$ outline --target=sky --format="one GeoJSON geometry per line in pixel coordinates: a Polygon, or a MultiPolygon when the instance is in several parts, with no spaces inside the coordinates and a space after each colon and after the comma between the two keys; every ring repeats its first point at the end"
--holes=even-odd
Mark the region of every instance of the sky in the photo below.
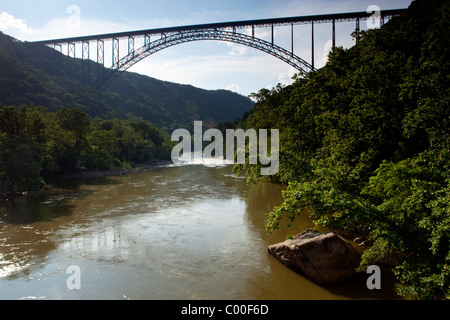
{"type": "MultiPolygon", "coordinates": [[[[23,41],[45,40],[78,36],[198,24],[245,20],[366,11],[369,6],[376,5],[382,10],[389,9],[407,8],[412,0],[347,0],[343,1],[327,0],[156,0],[139,1],[133,0],[0,0],[0,31],[23,41]]],[[[278,59],[255,49],[234,44],[215,41],[198,41],[169,48],[155,54],[134,65],[129,71],[140,73],[162,80],[191,85],[209,90],[224,89],[234,91],[247,96],[264,88],[272,88],[279,83],[286,85],[291,83],[296,70],[278,59]]],[[[315,26],[315,56],[316,67],[321,67],[326,63],[328,53],[331,48],[331,24],[320,24],[315,26]]],[[[304,25],[294,27],[294,52],[300,57],[311,63],[311,27],[304,25]]],[[[350,35],[355,28],[354,22],[336,24],[337,45],[347,48],[354,44],[350,35]]],[[[290,27],[276,27],[275,32],[275,44],[290,50],[290,27]]],[[[256,36],[269,41],[270,29],[256,29],[256,36]]],[[[105,42],[105,66],[111,66],[110,56],[112,49],[105,42]]],[[[96,58],[95,46],[92,45],[90,56],[96,58]]],[[[141,46],[137,38],[136,47],[141,46]]],[[[127,48],[125,42],[120,48],[127,48]]],[[[82,52],[79,47],[77,57],[82,52]]],[[[362,29],[368,28],[362,23],[362,29]]]]}

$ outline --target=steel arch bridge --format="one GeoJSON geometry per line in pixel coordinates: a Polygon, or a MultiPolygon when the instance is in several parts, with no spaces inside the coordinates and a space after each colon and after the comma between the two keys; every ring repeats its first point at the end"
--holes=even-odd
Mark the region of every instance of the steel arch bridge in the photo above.
{"type": "Polygon", "coordinates": [[[262,39],[257,38],[239,33],[215,29],[213,30],[185,31],[165,36],[144,46],[137,50],[132,52],[118,61],[113,67],[113,72],[110,72],[104,80],[103,85],[107,85],[115,79],[121,72],[125,71],[140,61],[155,53],[170,47],[184,43],[205,40],[211,40],[229,42],[247,46],[254,48],[269,54],[283,61],[296,69],[302,74],[306,74],[315,69],[311,64],[285,49],[262,39]]]}
{"type": "MultiPolygon", "coordinates": [[[[56,50],[63,54],[63,45],[67,48],[67,57],[68,66],[75,68],[80,65],[82,74],[86,75],[87,79],[91,78],[90,61],[91,55],[91,43],[96,43],[97,47],[96,83],[98,87],[105,88],[121,74],[140,61],[160,51],[173,46],[194,41],[209,40],[230,42],[254,48],[271,55],[283,61],[298,70],[300,74],[304,75],[316,70],[314,64],[314,25],[318,23],[332,23],[332,47],[336,47],[336,22],[356,21],[356,33],[360,33],[360,24],[361,20],[373,19],[375,12],[357,12],[348,13],[256,20],[219,23],[154,29],[80,37],[40,41],[34,43],[52,46],[56,50]],[[310,63],[296,55],[294,51],[294,25],[311,24],[311,42],[312,58],[310,63]],[[275,44],[274,27],[291,25],[291,46],[289,50],[275,44]],[[271,42],[255,36],[255,28],[271,28],[271,42]],[[105,45],[107,41],[111,41],[112,55],[112,64],[109,68],[105,67],[105,45]],[[120,58],[120,42],[123,38],[127,40],[128,50],[126,55],[120,58]],[[77,45],[81,44],[81,64],[77,63],[76,51],[77,45]],[[143,46],[135,48],[137,38],[143,38],[143,46]],[[247,30],[251,27],[251,36],[237,30],[247,30]]],[[[380,24],[384,24],[386,19],[399,15],[406,9],[383,10],[375,14],[380,24]]]]}

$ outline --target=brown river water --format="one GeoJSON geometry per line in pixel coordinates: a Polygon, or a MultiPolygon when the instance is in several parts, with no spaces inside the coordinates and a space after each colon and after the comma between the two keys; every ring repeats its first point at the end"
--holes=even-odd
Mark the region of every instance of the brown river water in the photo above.
{"type": "Polygon", "coordinates": [[[292,228],[281,230],[268,237],[265,230],[265,213],[282,202],[282,186],[264,182],[249,187],[244,179],[232,175],[230,166],[217,166],[188,165],[184,166],[166,166],[126,176],[65,181],[52,185],[42,192],[25,196],[10,203],[0,204],[0,299],[105,299],[194,300],[198,299],[237,300],[396,299],[393,283],[389,275],[382,274],[382,290],[369,290],[366,285],[367,274],[345,284],[330,286],[318,286],[283,265],[267,253],[267,246],[285,240],[287,233],[295,234],[315,226],[306,215],[298,219],[292,228]],[[69,289],[67,282],[72,273],[67,273],[69,266],[77,265],[79,289],[69,289]]]}

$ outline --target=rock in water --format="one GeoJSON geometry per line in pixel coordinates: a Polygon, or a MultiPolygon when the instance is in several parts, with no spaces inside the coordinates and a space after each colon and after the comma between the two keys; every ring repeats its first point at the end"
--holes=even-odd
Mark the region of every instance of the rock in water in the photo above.
{"type": "Polygon", "coordinates": [[[291,239],[268,247],[268,252],[289,268],[304,275],[309,279],[317,284],[332,284],[341,282],[357,274],[356,269],[360,263],[360,256],[353,246],[339,235],[333,232],[325,234],[312,230],[307,230],[291,239]]]}

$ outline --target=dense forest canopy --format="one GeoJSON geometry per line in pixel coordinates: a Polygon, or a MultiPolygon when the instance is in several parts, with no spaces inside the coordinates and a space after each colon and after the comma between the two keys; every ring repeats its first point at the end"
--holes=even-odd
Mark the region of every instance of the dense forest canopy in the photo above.
{"type": "Polygon", "coordinates": [[[171,143],[169,135],[158,130],[142,119],[115,120],[103,120],[99,118],[90,119],[87,114],[77,109],[62,108],[56,113],[48,112],[44,107],[20,107],[8,106],[0,110],[0,198],[6,198],[22,192],[36,190],[42,187],[46,181],[62,174],[96,170],[129,169],[135,164],[143,164],[162,159],[170,159],[171,143]]]}
{"type": "MultiPolygon", "coordinates": [[[[280,128],[280,172],[269,179],[289,186],[284,194],[285,202],[267,214],[267,230],[272,233],[283,223],[291,224],[298,215],[310,212],[316,223],[348,235],[370,240],[374,245],[363,254],[361,270],[389,255],[403,256],[402,263],[394,269],[400,283],[399,292],[411,298],[434,299],[450,298],[450,107],[449,103],[450,93],[450,1],[415,0],[402,16],[393,19],[380,29],[363,32],[357,45],[347,50],[336,48],[330,53],[328,65],[305,78],[299,78],[289,87],[278,86],[272,90],[265,89],[254,95],[258,102],[254,109],[234,126],[245,128],[280,128]]],[[[245,172],[250,182],[259,177],[259,167],[255,164],[236,167],[236,172],[245,172]]]]}

